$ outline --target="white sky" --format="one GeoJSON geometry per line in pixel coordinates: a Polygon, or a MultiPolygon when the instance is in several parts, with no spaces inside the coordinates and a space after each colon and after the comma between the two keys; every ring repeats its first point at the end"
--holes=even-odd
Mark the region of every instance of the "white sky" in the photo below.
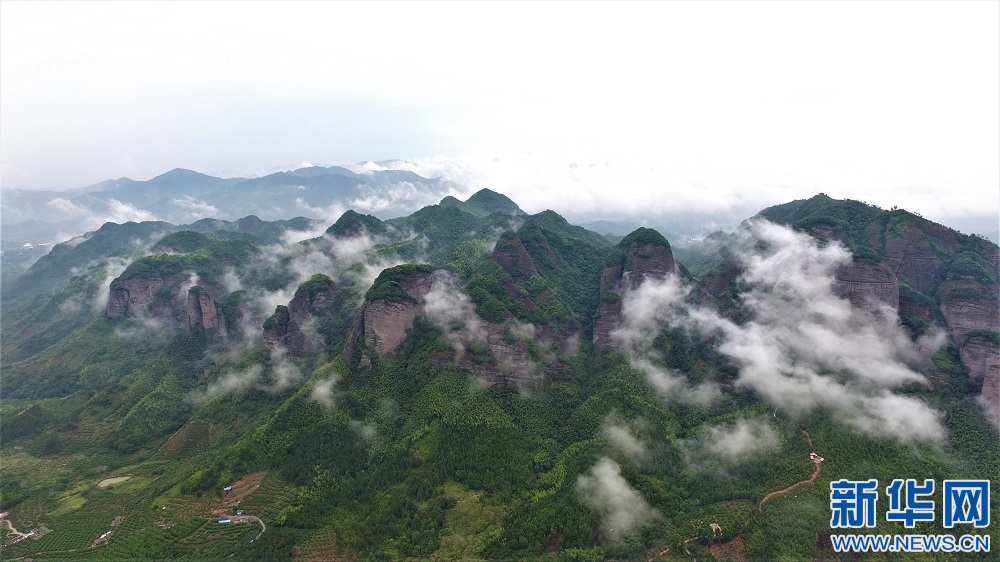
{"type": "Polygon", "coordinates": [[[996,217],[1000,214],[1000,2],[765,2],[512,3],[30,2],[7,1],[0,4],[0,184],[7,187],[67,189],[123,176],[144,180],[178,166],[218,175],[253,175],[302,162],[344,163],[395,158],[412,159],[425,174],[433,170],[507,193],[527,210],[651,212],[674,210],[727,210],[739,205],[763,206],[824,192],[887,206],[899,205],[939,220],[957,216],[996,217]]]}

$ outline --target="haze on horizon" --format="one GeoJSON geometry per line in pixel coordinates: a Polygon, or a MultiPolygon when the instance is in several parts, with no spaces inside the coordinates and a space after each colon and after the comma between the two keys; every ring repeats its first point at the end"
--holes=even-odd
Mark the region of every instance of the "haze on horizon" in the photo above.
{"type": "Polygon", "coordinates": [[[508,195],[530,213],[549,208],[572,214],[645,215],[672,212],[732,213],[824,193],[890,207],[896,204],[940,222],[973,221],[996,226],[1000,209],[1000,7],[992,2],[790,3],[786,2],[538,3],[195,3],[3,2],[0,15],[0,187],[64,190],[124,176],[142,180],[179,167],[219,176],[254,176],[311,162],[341,165],[399,158],[420,175],[446,177],[474,189],[488,187],[508,195]]]}

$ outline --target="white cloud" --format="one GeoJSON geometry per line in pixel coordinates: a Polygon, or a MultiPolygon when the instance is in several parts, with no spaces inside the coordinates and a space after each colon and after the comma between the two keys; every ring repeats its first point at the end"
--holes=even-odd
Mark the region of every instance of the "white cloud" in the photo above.
{"type": "Polygon", "coordinates": [[[470,341],[483,342],[486,337],[486,332],[469,298],[455,287],[454,280],[450,273],[442,270],[435,272],[431,289],[425,297],[423,305],[424,311],[428,318],[442,330],[455,349],[457,358],[461,358],[464,353],[466,344],[470,341]]]}
{"type": "Polygon", "coordinates": [[[154,214],[146,210],[137,208],[134,205],[112,198],[106,200],[110,213],[110,218],[103,222],[113,222],[117,223],[150,221],[154,221],[158,220],[154,214]]]}
{"type": "Polygon", "coordinates": [[[230,372],[225,374],[209,384],[205,391],[201,392],[192,392],[188,398],[195,403],[200,403],[227,394],[239,392],[250,388],[259,384],[263,371],[263,367],[259,365],[253,365],[249,368],[242,371],[230,372]]]}
{"type": "Polygon", "coordinates": [[[317,381],[310,392],[310,398],[321,404],[328,409],[333,409],[335,402],[333,388],[337,380],[333,379],[328,380],[317,381]]]}
{"type": "Polygon", "coordinates": [[[106,262],[104,266],[105,275],[99,285],[98,290],[94,298],[93,307],[95,311],[105,311],[110,291],[110,283],[122,273],[132,261],[124,258],[109,258],[106,262]]]}
{"type": "Polygon", "coordinates": [[[778,433],[766,420],[756,419],[739,419],[733,424],[708,428],[696,441],[685,441],[681,443],[687,457],[688,463],[698,466],[707,459],[719,460],[728,465],[744,461],[750,457],[777,449],[779,444],[778,433]]]}
{"type": "Polygon", "coordinates": [[[217,207],[205,201],[197,199],[189,195],[186,195],[181,198],[173,199],[172,203],[181,208],[184,212],[184,216],[189,220],[197,220],[203,218],[223,218],[217,207]]]}
{"type": "Polygon", "coordinates": [[[62,214],[75,217],[85,215],[90,212],[87,208],[64,198],[54,198],[46,203],[47,206],[62,214]]]}
{"type": "Polygon", "coordinates": [[[608,457],[602,457],[588,474],[578,476],[576,491],[582,501],[600,513],[602,518],[601,534],[612,540],[617,540],[646,524],[658,519],[662,516],[648,504],[640,493],[634,489],[622,475],[619,465],[608,457]]]}
{"type": "Polygon", "coordinates": [[[624,455],[631,460],[641,462],[647,458],[648,452],[645,446],[632,429],[627,426],[618,424],[614,422],[610,415],[603,424],[601,432],[608,439],[612,446],[624,455]]]}
{"type": "MultiPolygon", "coordinates": [[[[896,392],[905,384],[928,384],[917,370],[943,341],[937,334],[915,343],[910,341],[892,309],[885,308],[875,315],[852,309],[848,300],[837,298],[832,289],[834,269],[850,260],[850,254],[838,244],[821,245],[809,236],[764,221],[751,223],[734,248],[746,268],[743,278],[751,288],[742,298],[754,317],[744,324],[736,324],[710,309],[688,302],[686,291],[676,278],[647,282],[624,297],[626,323],[619,335],[642,350],[656,334],[660,322],[720,337],[719,350],[739,367],[738,385],[747,386],[784,411],[800,414],[820,407],[831,412],[844,423],[866,433],[892,436],[900,439],[938,441],[945,437],[939,413],[919,399],[896,392]],[[654,330],[643,335],[642,329],[654,330]]],[[[665,386],[681,386],[676,376],[666,379],[665,386]]]]}

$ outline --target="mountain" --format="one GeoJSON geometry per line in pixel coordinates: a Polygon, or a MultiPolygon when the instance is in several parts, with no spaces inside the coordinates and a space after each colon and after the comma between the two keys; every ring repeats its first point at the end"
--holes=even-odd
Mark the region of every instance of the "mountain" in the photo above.
{"type": "MultiPolygon", "coordinates": [[[[876,479],[990,480],[1000,477],[995,445],[1000,434],[997,246],[912,215],[821,195],[762,210],[730,234],[715,234],[682,253],[658,230],[641,226],[614,240],[572,223],[552,210],[529,215],[504,195],[484,189],[465,200],[443,193],[407,215],[390,218],[360,206],[332,221],[204,218],[182,226],[166,222],[111,223],[56,248],[3,290],[0,509],[11,524],[1,551],[5,558],[170,559],[332,559],[366,557],[440,559],[840,558],[831,547],[830,483],[876,479]],[[18,534],[45,527],[28,541],[18,534]]],[[[342,190],[364,200],[377,184],[410,193],[436,190],[410,175],[311,167],[215,188],[215,192],[249,200],[342,190]]],[[[969,523],[946,529],[941,520],[921,523],[921,534],[983,533],[969,523]]],[[[910,534],[913,530],[879,517],[877,533],[910,534]]],[[[990,514],[997,518],[1000,501],[992,490],[990,514]]]]}
{"type": "Polygon", "coordinates": [[[185,169],[175,169],[145,181],[123,178],[101,182],[75,191],[4,190],[3,207],[4,252],[8,252],[13,267],[5,267],[5,274],[19,275],[40,252],[25,250],[24,244],[54,243],[95,230],[106,222],[128,222],[159,221],[182,224],[205,218],[232,220],[251,214],[271,222],[302,215],[317,219],[338,215],[345,209],[353,208],[385,219],[405,215],[434,202],[458,188],[446,180],[424,178],[412,172],[390,170],[355,173],[343,167],[312,166],[255,178],[220,178],[185,169]]]}

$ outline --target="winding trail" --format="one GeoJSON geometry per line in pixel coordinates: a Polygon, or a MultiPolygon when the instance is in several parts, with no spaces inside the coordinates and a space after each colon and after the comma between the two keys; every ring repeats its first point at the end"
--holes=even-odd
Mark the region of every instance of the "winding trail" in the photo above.
{"type": "MultiPolygon", "coordinates": [[[[772,499],[787,494],[796,489],[804,485],[815,483],[821,474],[822,464],[825,459],[819,456],[814,451],[810,453],[810,460],[815,466],[815,471],[809,479],[797,482],[786,488],[767,494],[760,502],[758,508],[762,515],[764,514],[763,508],[766,503],[772,499]]],[[[802,429],[802,432],[805,436],[812,450],[813,443],[810,435],[807,430],[802,429]]]]}
{"type": "Polygon", "coordinates": [[[7,523],[7,525],[12,533],[19,536],[26,536],[27,534],[19,531],[14,527],[10,519],[4,519],[3,521],[7,523]]]}

